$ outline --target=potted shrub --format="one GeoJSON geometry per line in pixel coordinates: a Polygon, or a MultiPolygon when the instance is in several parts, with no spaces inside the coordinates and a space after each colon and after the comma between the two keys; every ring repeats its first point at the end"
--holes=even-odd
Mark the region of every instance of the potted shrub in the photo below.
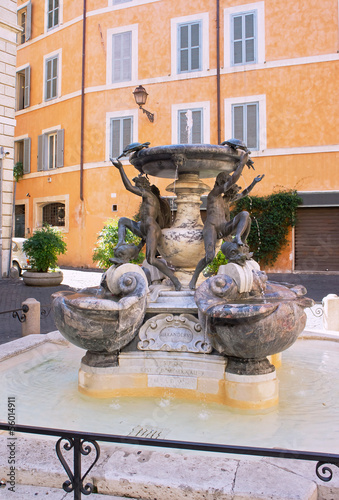
{"type": "Polygon", "coordinates": [[[63,239],[62,233],[49,225],[46,225],[40,229],[37,229],[32,236],[23,243],[23,250],[26,254],[29,260],[32,269],[23,273],[23,279],[25,284],[33,286],[52,286],[59,285],[62,281],[63,275],[60,270],[56,271],[58,255],[65,253],[67,246],[63,239]]]}

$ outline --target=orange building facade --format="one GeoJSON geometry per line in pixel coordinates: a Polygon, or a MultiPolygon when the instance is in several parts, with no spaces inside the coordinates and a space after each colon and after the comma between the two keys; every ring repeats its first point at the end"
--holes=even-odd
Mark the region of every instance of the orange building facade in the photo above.
{"type": "MultiPolygon", "coordinates": [[[[338,87],[339,67],[338,0],[325,0],[320,7],[310,0],[268,0],[248,3],[238,0],[173,1],[169,0],[88,0],[84,3],[67,0],[18,0],[18,22],[25,30],[20,36],[17,54],[17,74],[15,160],[23,163],[24,175],[16,187],[16,234],[27,237],[46,221],[65,232],[68,252],[58,260],[61,265],[93,267],[92,256],[97,234],[110,217],[131,216],[137,212],[141,200],[124,189],[118,172],[109,161],[109,156],[117,156],[128,143],[149,141],[152,146],[180,143],[216,143],[234,137],[244,140],[251,149],[256,171],[244,170],[242,186],[250,184],[254,175],[266,174],[252,194],[265,195],[280,189],[295,189],[304,199],[300,220],[272,271],[339,271],[337,229],[339,225],[339,138],[338,87]],[[145,108],[155,115],[153,122],[136,105],[132,91],[141,84],[149,94],[145,108]],[[308,258],[302,258],[306,246],[308,258]]],[[[166,196],[167,180],[151,179],[166,196]]],[[[128,177],[135,177],[136,170],[125,161],[128,177]]]]}

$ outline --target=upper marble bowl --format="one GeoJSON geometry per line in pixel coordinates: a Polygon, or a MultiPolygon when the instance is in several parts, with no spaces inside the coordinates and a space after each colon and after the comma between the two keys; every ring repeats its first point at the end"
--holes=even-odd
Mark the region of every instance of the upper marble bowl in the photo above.
{"type": "Polygon", "coordinates": [[[198,174],[200,178],[212,178],[217,176],[221,171],[233,172],[240,157],[240,152],[227,146],[223,146],[206,144],[199,144],[197,145],[171,145],[161,146],[144,149],[133,154],[130,158],[130,163],[141,172],[157,177],[164,178],[176,178],[178,174],[189,173],[193,173],[198,174]]]}

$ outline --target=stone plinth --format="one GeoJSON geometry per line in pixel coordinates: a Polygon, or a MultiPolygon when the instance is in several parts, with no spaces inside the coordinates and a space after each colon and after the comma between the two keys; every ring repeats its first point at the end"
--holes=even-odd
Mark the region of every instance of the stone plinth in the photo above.
{"type": "Polygon", "coordinates": [[[278,389],[279,383],[276,376],[276,371],[262,375],[255,375],[251,376],[247,375],[239,375],[226,372],[225,377],[225,403],[229,406],[233,408],[245,410],[263,410],[275,407],[278,403],[279,399],[279,393],[278,389]]]}
{"type": "Polygon", "coordinates": [[[196,400],[201,400],[225,404],[225,360],[222,356],[214,355],[153,351],[120,353],[119,360],[119,366],[106,368],[90,367],[82,363],[79,372],[79,392],[92,397],[103,398],[124,396],[137,397],[175,397],[196,400]]]}
{"type": "Polygon", "coordinates": [[[339,331],[339,297],[334,294],[330,294],[323,298],[324,315],[323,318],[324,323],[324,327],[326,330],[339,331]]]}

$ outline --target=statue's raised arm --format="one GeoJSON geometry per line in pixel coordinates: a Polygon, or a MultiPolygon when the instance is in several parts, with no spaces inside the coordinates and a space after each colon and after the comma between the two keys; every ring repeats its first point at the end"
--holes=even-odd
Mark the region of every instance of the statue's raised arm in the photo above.
{"type": "Polygon", "coordinates": [[[116,158],[110,158],[111,163],[112,162],[113,166],[117,168],[119,171],[124,185],[127,190],[139,196],[142,196],[142,192],[137,186],[132,184],[127,176],[125,172],[122,164],[120,160],[116,158]]]}

